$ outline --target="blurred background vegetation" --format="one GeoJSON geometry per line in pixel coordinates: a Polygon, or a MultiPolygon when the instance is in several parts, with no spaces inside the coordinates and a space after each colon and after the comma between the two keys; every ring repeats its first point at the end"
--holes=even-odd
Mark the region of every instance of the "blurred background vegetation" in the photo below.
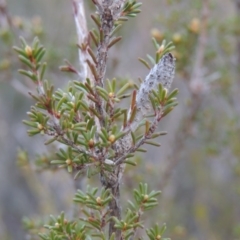
{"type": "MultiPolygon", "coordinates": [[[[159,208],[148,216],[147,223],[166,222],[168,227],[166,235],[175,240],[207,240],[240,239],[240,76],[240,1],[210,0],[143,0],[142,13],[124,25],[120,33],[125,37],[110,53],[107,76],[110,78],[114,76],[137,81],[138,76],[144,78],[149,71],[136,59],[155,52],[151,42],[152,35],[160,42],[164,39],[174,42],[176,47],[174,54],[177,60],[177,73],[173,87],[179,87],[179,106],[159,126],[161,130],[167,130],[169,134],[161,139],[161,149],[149,147],[148,153],[138,158],[138,167],[128,167],[122,187],[124,192],[122,202],[126,202],[133,187],[137,186],[140,181],[148,182],[152,188],[162,191],[159,208]],[[202,82],[197,88],[192,87],[196,73],[202,82]]],[[[28,138],[26,128],[21,122],[33,102],[28,96],[27,92],[34,87],[16,72],[21,66],[12,50],[12,45],[19,45],[19,36],[21,35],[30,41],[37,35],[47,50],[48,71],[46,75],[55,84],[56,88],[65,86],[74,76],[60,72],[58,68],[66,58],[77,67],[78,62],[77,41],[72,13],[71,2],[62,0],[43,1],[31,0],[0,0],[0,157],[0,239],[30,239],[22,226],[22,220],[24,216],[40,221],[52,214],[58,214],[63,210],[69,215],[73,215],[72,201],[76,184],[67,172],[54,169],[43,171],[48,165],[51,153],[55,149],[45,147],[41,137],[28,138]]],[[[87,12],[94,10],[88,0],[86,4],[87,12]]],[[[93,26],[89,21],[89,30],[93,26]]],[[[84,180],[84,185],[90,180],[84,180]]]]}

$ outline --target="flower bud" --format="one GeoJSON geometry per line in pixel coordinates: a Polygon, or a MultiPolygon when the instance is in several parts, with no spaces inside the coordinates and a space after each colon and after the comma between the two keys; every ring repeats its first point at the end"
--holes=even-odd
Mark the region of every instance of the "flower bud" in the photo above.
{"type": "Polygon", "coordinates": [[[38,123],[37,127],[39,130],[43,130],[43,125],[39,123],[38,123]]]}
{"type": "Polygon", "coordinates": [[[163,51],[164,51],[165,47],[164,45],[161,45],[157,51],[160,55],[163,51]]]}
{"type": "Polygon", "coordinates": [[[149,197],[148,195],[144,195],[144,201],[146,201],[150,198],[149,197]]]}
{"type": "Polygon", "coordinates": [[[98,204],[101,204],[102,200],[99,196],[98,198],[97,196],[96,201],[98,204]]]}
{"type": "Polygon", "coordinates": [[[190,23],[189,26],[189,30],[194,33],[197,34],[199,33],[200,27],[200,20],[197,18],[193,18],[190,23]]]}
{"type": "Polygon", "coordinates": [[[152,37],[153,37],[159,42],[161,42],[163,40],[164,36],[157,28],[153,28],[151,31],[151,33],[152,37]]]}
{"type": "Polygon", "coordinates": [[[177,44],[181,42],[182,41],[182,37],[181,34],[177,33],[176,32],[173,36],[173,42],[177,44]]]}
{"type": "Polygon", "coordinates": [[[25,52],[29,58],[30,57],[32,56],[32,48],[31,47],[27,45],[25,48],[25,52]]]}
{"type": "Polygon", "coordinates": [[[67,165],[71,165],[72,161],[71,159],[68,159],[65,161],[67,165]]]}
{"type": "Polygon", "coordinates": [[[114,97],[114,93],[112,92],[111,92],[108,94],[109,98],[113,98],[114,97]]]}
{"type": "Polygon", "coordinates": [[[115,140],[115,135],[111,134],[113,135],[110,135],[108,139],[110,142],[111,143],[113,143],[115,140]]]}
{"type": "Polygon", "coordinates": [[[57,228],[61,227],[60,226],[60,225],[57,221],[55,224],[56,229],[57,228]]]}
{"type": "Polygon", "coordinates": [[[88,142],[88,144],[89,148],[93,148],[95,143],[94,142],[93,138],[92,140],[91,138],[88,142]]]}

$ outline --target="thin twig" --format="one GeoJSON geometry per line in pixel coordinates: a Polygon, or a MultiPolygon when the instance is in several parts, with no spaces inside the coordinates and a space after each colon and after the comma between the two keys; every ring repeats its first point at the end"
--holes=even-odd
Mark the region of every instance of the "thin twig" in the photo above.
{"type": "MultiPolygon", "coordinates": [[[[236,66],[239,66],[240,64],[240,35],[238,35],[237,38],[237,62],[236,66]]],[[[238,20],[238,27],[240,24],[240,0],[235,0],[236,5],[236,9],[238,20]]]]}
{"type": "Polygon", "coordinates": [[[86,61],[88,58],[87,46],[88,44],[88,32],[87,28],[86,19],[83,0],[72,0],[73,9],[76,28],[78,40],[79,52],[79,59],[80,69],[79,73],[80,77],[80,81],[85,82],[88,77],[91,81],[93,78],[91,72],[88,67],[86,61]]]}
{"type": "Polygon", "coordinates": [[[191,92],[195,94],[199,94],[204,93],[205,90],[206,92],[206,83],[203,82],[203,71],[204,61],[205,51],[207,43],[207,32],[209,13],[209,0],[203,0],[202,3],[201,23],[201,27],[198,40],[197,49],[196,47],[195,61],[193,66],[193,70],[191,76],[190,84],[190,88],[191,92]]]}
{"type": "Polygon", "coordinates": [[[7,27],[7,28],[12,26],[12,22],[11,17],[8,12],[7,9],[7,5],[5,0],[0,0],[0,25],[2,28],[7,27]]]}
{"type": "MultiPolygon", "coordinates": [[[[89,57],[88,48],[88,40],[89,42],[88,36],[88,32],[87,28],[85,12],[84,7],[84,1],[82,0],[72,0],[73,9],[74,17],[77,33],[78,39],[79,53],[79,57],[80,71],[78,71],[80,76],[80,81],[85,82],[87,78],[90,79],[92,86],[95,86],[95,83],[93,75],[91,71],[88,66],[87,61],[90,61],[91,57],[89,57]]],[[[102,130],[101,129],[102,124],[97,117],[95,117],[95,121],[98,131],[102,130]]],[[[99,110],[98,113],[103,113],[102,109],[98,107],[99,110]]],[[[88,98],[87,101],[89,101],[88,98]]]]}

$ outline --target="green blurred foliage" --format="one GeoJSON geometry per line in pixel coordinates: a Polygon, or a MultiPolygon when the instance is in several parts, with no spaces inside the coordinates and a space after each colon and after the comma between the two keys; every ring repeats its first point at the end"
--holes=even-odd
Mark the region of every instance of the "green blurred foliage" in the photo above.
{"type": "MultiPolygon", "coordinates": [[[[239,146],[240,142],[239,133],[239,126],[240,114],[238,105],[239,79],[239,68],[237,42],[239,38],[239,10],[235,12],[229,7],[221,16],[216,13],[224,7],[219,1],[210,1],[210,12],[207,31],[207,42],[204,60],[204,76],[203,81],[209,82],[209,92],[202,97],[200,107],[188,127],[190,133],[186,134],[185,129],[178,128],[178,135],[183,131],[184,141],[183,147],[178,154],[179,167],[173,171],[176,178],[170,182],[178,189],[170,199],[171,203],[166,204],[166,213],[169,217],[168,221],[172,226],[168,232],[179,231],[179,235],[174,233],[172,239],[238,239],[237,231],[239,223],[239,206],[238,202],[239,196],[239,176],[238,171],[240,163],[240,157],[239,146]],[[185,197],[180,195],[184,195],[184,191],[186,191],[185,197]],[[176,228],[179,223],[180,228],[176,228]]],[[[157,18],[163,26],[152,31],[152,35],[157,35],[161,38],[172,39],[176,47],[175,55],[178,60],[178,71],[187,86],[191,78],[192,69],[195,59],[195,53],[198,46],[198,38],[201,28],[201,1],[185,1],[181,5],[173,1],[168,4],[169,10],[166,15],[162,14],[157,18]],[[188,14],[182,15],[188,2],[188,14]]],[[[191,104],[192,100],[187,95],[183,98],[186,104],[191,104]]]]}

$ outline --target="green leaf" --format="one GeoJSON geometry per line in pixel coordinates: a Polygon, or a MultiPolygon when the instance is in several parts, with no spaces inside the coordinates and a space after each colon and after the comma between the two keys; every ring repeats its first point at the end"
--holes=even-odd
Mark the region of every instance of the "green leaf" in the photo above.
{"type": "Polygon", "coordinates": [[[36,62],[40,62],[46,51],[44,48],[37,54],[36,53],[36,57],[35,55],[36,62]]]}
{"type": "Polygon", "coordinates": [[[28,45],[27,44],[25,40],[22,36],[20,36],[20,40],[24,48],[28,45]]]}
{"type": "Polygon", "coordinates": [[[137,112],[137,108],[136,105],[135,105],[130,114],[129,123],[132,123],[134,120],[137,112]]]}
{"type": "Polygon", "coordinates": [[[162,227],[163,228],[161,228],[159,233],[162,234],[165,232],[166,228],[167,228],[165,222],[162,227]]]}
{"type": "Polygon", "coordinates": [[[161,93],[161,97],[160,95],[161,102],[164,102],[167,95],[167,91],[169,91],[165,88],[164,87],[161,93]]]}
{"type": "Polygon", "coordinates": [[[110,48],[122,39],[122,37],[120,36],[119,37],[115,37],[114,39],[110,40],[112,41],[108,44],[108,48],[110,48]]]}
{"type": "Polygon", "coordinates": [[[158,138],[156,137],[162,136],[167,134],[167,132],[157,132],[159,133],[155,133],[151,135],[151,139],[158,138]]]}
{"type": "Polygon", "coordinates": [[[154,58],[147,54],[147,57],[152,64],[155,65],[156,63],[154,59],[154,58]]]}
{"type": "Polygon", "coordinates": [[[154,37],[152,39],[155,49],[157,50],[161,47],[160,46],[154,37]]]}
{"type": "Polygon", "coordinates": [[[38,37],[34,37],[33,44],[32,42],[32,47],[33,49],[37,49],[39,44],[39,40],[38,37]]]}
{"type": "Polygon", "coordinates": [[[119,24],[116,26],[115,27],[110,34],[110,38],[111,37],[122,27],[122,24],[119,24]]]}
{"type": "Polygon", "coordinates": [[[29,136],[33,136],[40,133],[42,131],[38,129],[30,129],[32,130],[28,130],[27,132],[29,136]]]}
{"type": "Polygon", "coordinates": [[[161,191],[151,191],[153,192],[149,193],[148,197],[149,195],[149,199],[150,199],[157,196],[161,194],[161,191]]]}
{"type": "Polygon", "coordinates": [[[170,99],[174,97],[178,94],[179,90],[178,89],[174,89],[167,97],[167,99],[170,99]]]}
{"type": "Polygon", "coordinates": [[[147,69],[149,69],[150,71],[151,68],[147,61],[141,58],[138,58],[138,59],[143,65],[147,67],[147,69]]]}
{"type": "Polygon", "coordinates": [[[27,65],[31,70],[33,66],[32,65],[32,64],[28,58],[22,55],[18,55],[19,58],[21,62],[22,62],[26,65],[27,65]]]}
{"type": "Polygon", "coordinates": [[[35,76],[32,72],[23,70],[19,69],[21,70],[18,70],[19,73],[28,77],[34,81],[35,83],[37,80],[36,74],[35,76]]]}
{"type": "Polygon", "coordinates": [[[145,141],[145,143],[153,146],[160,147],[161,145],[161,144],[151,141],[145,141]]]}
{"type": "Polygon", "coordinates": [[[27,54],[26,53],[23,49],[19,48],[20,47],[13,46],[13,50],[14,50],[21,55],[26,58],[28,58],[27,54]]]}
{"type": "Polygon", "coordinates": [[[115,135],[115,141],[119,139],[125,135],[125,132],[119,132],[119,133],[115,135]]]}
{"type": "Polygon", "coordinates": [[[118,18],[118,21],[128,21],[128,18],[124,16],[122,16],[118,18]]]}
{"type": "Polygon", "coordinates": [[[108,101],[109,97],[109,95],[107,91],[105,89],[98,86],[96,88],[98,93],[107,101],[108,101]]]}
{"type": "Polygon", "coordinates": [[[27,125],[31,127],[37,128],[38,124],[36,122],[24,120],[22,122],[27,125]]]}
{"type": "Polygon", "coordinates": [[[143,148],[139,148],[135,151],[139,152],[143,152],[143,153],[147,152],[147,150],[143,148]]]}
{"type": "Polygon", "coordinates": [[[64,164],[67,162],[64,160],[51,160],[50,163],[53,164],[64,164]]]}
{"type": "Polygon", "coordinates": [[[101,27],[101,23],[99,19],[99,17],[98,19],[95,15],[91,14],[91,17],[94,22],[97,26],[99,29],[101,27]]]}
{"type": "MultiPolygon", "coordinates": [[[[43,45],[42,47],[41,45],[38,49],[34,49],[33,55],[36,60],[37,56],[38,58],[39,56],[42,52],[44,49],[43,45]]],[[[38,61],[37,60],[37,62],[38,62],[38,61]]]]}
{"type": "Polygon", "coordinates": [[[137,166],[137,163],[135,161],[128,159],[123,162],[125,163],[133,166],[137,166]]]}
{"type": "Polygon", "coordinates": [[[174,108],[175,107],[170,107],[165,109],[163,115],[162,113],[162,117],[164,117],[171,112],[174,108]]]}
{"type": "Polygon", "coordinates": [[[115,240],[115,233],[112,233],[112,234],[109,240],[115,240]]]}
{"type": "Polygon", "coordinates": [[[50,144],[57,140],[58,137],[54,137],[48,140],[43,144],[47,145],[50,144]]]}
{"type": "Polygon", "coordinates": [[[130,85],[130,83],[128,82],[125,84],[124,84],[116,94],[117,98],[120,94],[121,96],[125,91],[129,89],[130,85]]]}
{"type": "Polygon", "coordinates": [[[66,160],[67,158],[68,157],[66,152],[61,148],[59,150],[60,152],[56,154],[58,155],[62,158],[66,160]]]}
{"type": "Polygon", "coordinates": [[[159,204],[157,203],[145,203],[143,204],[144,210],[149,210],[153,208],[159,204]]]}
{"type": "Polygon", "coordinates": [[[96,47],[98,47],[98,44],[99,40],[97,36],[98,35],[95,35],[93,31],[90,31],[89,33],[91,37],[91,38],[93,41],[96,47]]]}
{"type": "Polygon", "coordinates": [[[42,67],[40,75],[40,80],[43,80],[44,75],[46,68],[47,64],[45,61],[42,65],[42,67]]]}
{"type": "Polygon", "coordinates": [[[73,166],[72,165],[68,165],[67,168],[67,169],[70,174],[73,170],[73,166]]]}

